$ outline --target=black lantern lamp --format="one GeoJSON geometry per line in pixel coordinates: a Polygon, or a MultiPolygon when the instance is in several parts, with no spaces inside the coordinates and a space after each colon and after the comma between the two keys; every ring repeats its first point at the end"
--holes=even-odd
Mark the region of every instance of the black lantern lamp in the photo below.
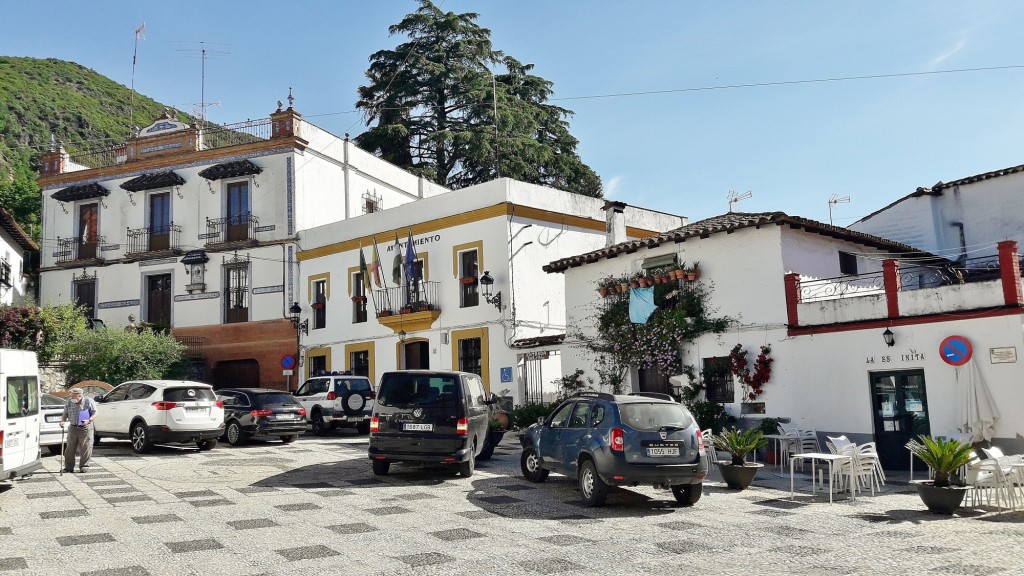
{"type": "Polygon", "coordinates": [[[895,345],[895,341],[894,334],[888,327],[883,333],[883,337],[885,342],[888,347],[892,347],[895,345]]]}
{"type": "Polygon", "coordinates": [[[489,271],[485,270],[483,276],[479,277],[479,282],[482,287],[485,299],[488,304],[493,304],[500,312],[502,308],[502,296],[500,291],[493,293],[494,278],[489,275],[489,271]]]}
{"type": "Polygon", "coordinates": [[[407,333],[403,329],[398,332],[398,339],[400,343],[404,343],[407,337],[407,333]]]}
{"type": "Polygon", "coordinates": [[[308,335],[308,319],[299,321],[299,319],[301,312],[301,308],[298,302],[294,302],[289,308],[289,319],[292,323],[294,328],[299,332],[308,335]]]}

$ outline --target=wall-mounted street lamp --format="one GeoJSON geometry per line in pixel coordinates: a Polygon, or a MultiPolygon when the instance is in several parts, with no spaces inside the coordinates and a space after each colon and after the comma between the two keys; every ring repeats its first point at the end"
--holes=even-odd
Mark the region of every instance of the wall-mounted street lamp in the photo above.
{"type": "Polygon", "coordinates": [[[894,333],[888,328],[883,332],[883,337],[885,342],[888,347],[894,347],[895,343],[894,333]]]}
{"type": "Polygon", "coordinates": [[[494,279],[489,275],[489,271],[485,270],[483,276],[479,277],[479,282],[482,287],[485,299],[488,304],[493,304],[500,312],[502,309],[502,296],[500,291],[492,294],[493,290],[494,279]]]}
{"type": "Polygon", "coordinates": [[[289,308],[289,318],[297,332],[308,335],[308,319],[300,321],[299,320],[301,312],[301,308],[298,302],[294,302],[289,308]]]}
{"type": "Polygon", "coordinates": [[[398,339],[400,343],[404,343],[407,337],[407,333],[403,330],[398,331],[398,339]]]}

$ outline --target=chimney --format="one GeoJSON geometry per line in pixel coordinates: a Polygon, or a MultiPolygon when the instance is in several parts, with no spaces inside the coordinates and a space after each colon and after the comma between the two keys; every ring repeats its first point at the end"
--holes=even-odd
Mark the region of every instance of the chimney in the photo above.
{"type": "Polygon", "coordinates": [[[626,204],[623,202],[607,200],[602,209],[606,211],[606,247],[627,241],[625,220],[623,214],[626,204]]]}

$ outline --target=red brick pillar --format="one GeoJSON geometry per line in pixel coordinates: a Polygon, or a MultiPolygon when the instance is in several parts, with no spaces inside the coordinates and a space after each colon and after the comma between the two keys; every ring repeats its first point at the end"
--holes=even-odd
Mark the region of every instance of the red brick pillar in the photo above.
{"type": "Polygon", "coordinates": [[[1019,306],[1024,305],[1024,294],[1022,294],[1021,274],[1016,241],[1009,240],[998,243],[998,256],[1004,296],[1004,303],[1009,306],[1019,306]]]}
{"type": "Polygon", "coordinates": [[[887,301],[888,318],[897,318],[900,316],[898,296],[901,289],[901,282],[899,270],[899,261],[890,259],[883,262],[883,273],[884,289],[887,301]]]}
{"type": "Polygon", "coordinates": [[[797,273],[787,273],[784,277],[785,292],[787,309],[788,323],[790,327],[795,327],[799,325],[798,312],[798,305],[800,302],[800,275],[797,273]]]}

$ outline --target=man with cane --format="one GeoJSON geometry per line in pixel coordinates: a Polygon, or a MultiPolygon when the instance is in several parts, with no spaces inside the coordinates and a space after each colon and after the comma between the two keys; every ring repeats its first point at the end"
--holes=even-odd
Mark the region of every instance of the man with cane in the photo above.
{"type": "Polygon", "coordinates": [[[92,399],[83,397],[83,389],[73,387],[70,391],[70,398],[66,403],[62,419],[62,429],[65,423],[69,425],[67,443],[63,453],[62,471],[70,473],[74,472],[76,452],[79,456],[79,472],[84,473],[87,469],[87,465],[91,457],[93,444],[93,430],[92,423],[96,414],[96,404],[92,399]]]}

